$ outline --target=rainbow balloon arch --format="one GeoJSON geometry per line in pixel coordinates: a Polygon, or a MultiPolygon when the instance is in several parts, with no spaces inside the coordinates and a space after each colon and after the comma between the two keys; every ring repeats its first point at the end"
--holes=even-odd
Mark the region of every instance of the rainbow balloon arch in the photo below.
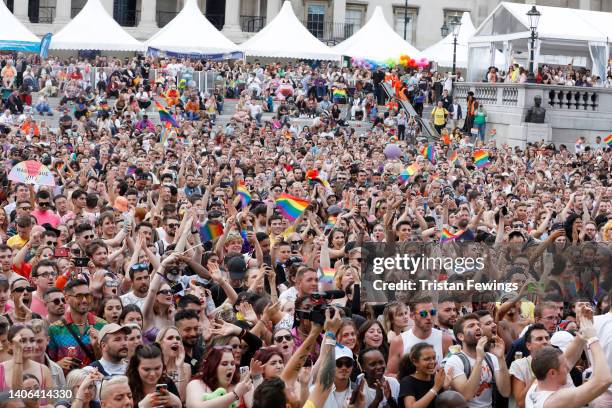
{"type": "Polygon", "coordinates": [[[400,55],[399,58],[389,58],[383,61],[377,61],[369,59],[353,58],[350,59],[351,65],[357,67],[371,70],[379,67],[384,68],[392,68],[399,67],[416,69],[421,68],[425,69],[430,65],[430,61],[427,58],[423,57],[419,59],[414,59],[407,55],[400,55]]]}

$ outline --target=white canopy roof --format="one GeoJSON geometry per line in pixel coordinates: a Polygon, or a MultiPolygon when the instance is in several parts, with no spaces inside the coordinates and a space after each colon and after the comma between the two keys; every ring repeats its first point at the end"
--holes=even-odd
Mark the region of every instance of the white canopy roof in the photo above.
{"type": "MultiPolygon", "coordinates": [[[[456,60],[456,66],[462,68],[467,68],[468,64],[468,56],[469,50],[468,43],[469,39],[473,36],[476,30],[472,22],[470,12],[464,12],[462,16],[459,32],[457,39],[456,60]]],[[[452,67],[454,44],[454,37],[451,31],[447,36],[437,43],[422,51],[423,55],[430,60],[438,63],[438,66],[445,67],[452,67]]],[[[496,61],[500,63],[504,60],[503,54],[497,50],[496,61]]]]}
{"type": "Polygon", "coordinates": [[[233,42],[228,39],[209,22],[200,10],[195,0],[187,0],[186,4],[178,15],[149,39],[146,43],[147,46],[166,51],[185,53],[197,53],[204,54],[234,52],[239,48],[233,42]]]}
{"type": "MultiPolygon", "coordinates": [[[[600,12],[579,9],[542,6],[538,5],[537,8],[541,15],[537,29],[538,37],[543,40],[578,41],[607,42],[607,39],[612,38],[612,13],[600,12]]],[[[526,13],[532,8],[532,4],[525,4],[502,2],[478,28],[470,43],[477,42],[512,40],[522,38],[529,38],[530,34],[528,17],[526,13]]]]}
{"type": "Polygon", "coordinates": [[[0,42],[35,42],[40,43],[40,39],[27,29],[11,12],[6,6],[4,2],[0,0],[0,42]]]}
{"type": "Polygon", "coordinates": [[[278,58],[296,58],[330,60],[340,60],[340,55],[328,47],[311,34],[296,17],[293,11],[290,1],[285,1],[278,15],[261,30],[251,38],[240,45],[240,49],[247,55],[278,58]]]}
{"type": "Polygon", "coordinates": [[[383,14],[381,6],[377,6],[368,22],[356,33],[332,49],[340,54],[356,58],[368,59],[376,61],[384,61],[390,58],[396,59],[401,55],[407,55],[414,59],[422,57],[421,52],[407,42],[398,34],[393,29],[387,22],[383,14]]]}
{"type": "Polygon", "coordinates": [[[144,44],[134,38],[125,31],[107,12],[99,0],[88,0],[82,10],[65,26],[56,34],[52,37],[50,49],[79,50],[131,51],[144,51],[145,47],[144,44]]]}

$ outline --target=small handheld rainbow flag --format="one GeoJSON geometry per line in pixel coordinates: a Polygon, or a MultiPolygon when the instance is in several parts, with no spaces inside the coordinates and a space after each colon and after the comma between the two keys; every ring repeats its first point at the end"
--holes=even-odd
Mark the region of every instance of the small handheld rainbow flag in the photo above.
{"type": "Polygon", "coordinates": [[[478,150],[473,153],[474,162],[477,168],[480,169],[487,165],[489,162],[489,155],[487,151],[483,150],[478,150]]]}
{"type": "Polygon", "coordinates": [[[320,271],[321,271],[320,282],[325,283],[333,283],[333,282],[335,275],[335,269],[333,268],[321,268],[320,271]]]}
{"type": "Polygon", "coordinates": [[[338,98],[346,98],[347,95],[347,91],[345,89],[335,88],[333,90],[333,97],[338,98]]]}
{"type": "Polygon", "coordinates": [[[328,181],[321,177],[316,169],[312,169],[314,170],[307,170],[306,174],[306,178],[312,186],[312,184],[314,184],[318,183],[324,186],[327,191],[331,190],[331,187],[328,181]]]}
{"type": "Polygon", "coordinates": [[[239,183],[236,189],[237,194],[241,197],[242,208],[244,208],[250,203],[251,199],[251,195],[244,183],[239,183]]]}
{"type": "Polygon", "coordinates": [[[459,154],[457,150],[455,150],[452,154],[449,159],[449,161],[451,165],[455,165],[459,160],[459,154]]]}
{"type": "Polygon", "coordinates": [[[275,202],[280,211],[283,216],[291,221],[295,221],[306,209],[309,204],[307,200],[302,199],[285,193],[283,193],[275,202]]]}
{"type": "Polygon", "coordinates": [[[612,134],[609,135],[604,138],[604,142],[609,146],[612,146],[612,134]]]}
{"type": "Polygon", "coordinates": [[[169,122],[165,122],[164,126],[160,134],[160,142],[163,146],[167,140],[170,133],[170,130],[172,126],[169,122]]]}
{"type": "Polygon", "coordinates": [[[423,157],[427,158],[432,164],[435,164],[435,148],[433,144],[427,144],[429,145],[425,146],[421,149],[421,153],[423,157]]]}
{"type": "Polygon", "coordinates": [[[441,243],[452,241],[460,237],[464,232],[463,230],[456,231],[458,232],[454,234],[447,229],[448,228],[443,228],[442,230],[440,242],[441,243]]]}
{"type": "Polygon", "coordinates": [[[223,226],[220,222],[216,221],[208,221],[201,225],[199,230],[201,238],[203,242],[207,242],[212,241],[222,235],[224,231],[223,226]]]}
{"type": "Polygon", "coordinates": [[[160,119],[162,122],[166,123],[170,123],[173,127],[178,128],[179,128],[179,126],[175,119],[172,116],[160,103],[156,101],[155,105],[159,113],[160,119]]]}
{"type": "Polygon", "coordinates": [[[326,225],[326,229],[330,229],[334,228],[337,222],[337,216],[333,215],[330,215],[327,220],[326,225]]]}
{"type": "Polygon", "coordinates": [[[400,177],[399,177],[402,182],[402,183],[406,183],[408,181],[409,177],[413,176],[419,170],[419,166],[417,162],[414,162],[400,173],[400,177]]]}

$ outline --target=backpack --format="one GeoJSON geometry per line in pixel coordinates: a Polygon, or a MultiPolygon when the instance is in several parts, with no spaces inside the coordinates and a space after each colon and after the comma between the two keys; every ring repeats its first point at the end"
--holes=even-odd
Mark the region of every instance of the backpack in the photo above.
{"type": "MultiPolygon", "coordinates": [[[[491,372],[492,377],[491,381],[492,395],[492,407],[498,407],[497,402],[500,396],[496,386],[495,379],[495,372],[493,362],[491,358],[488,353],[485,353],[485,361],[489,368],[491,372]]],[[[460,353],[454,354],[460,358],[463,364],[464,369],[464,373],[468,380],[472,370],[470,362],[467,356],[462,352],[458,352],[460,353]]]]}

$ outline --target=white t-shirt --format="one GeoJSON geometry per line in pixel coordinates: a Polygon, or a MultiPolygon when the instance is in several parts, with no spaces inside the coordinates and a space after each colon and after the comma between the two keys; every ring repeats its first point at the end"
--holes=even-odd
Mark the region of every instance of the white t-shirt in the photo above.
{"type": "MultiPolygon", "coordinates": [[[[607,314],[594,316],[594,325],[597,332],[597,337],[606,357],[609,367],[612,367],[612,312],[608,312],[607,314]]],[[[612,386],[608,388],[608,392],[612,392],[612,386]]]]}
{"type": "MultiPolygon", "coordinates": [[[[397,379],[391,377],[383,376],[389,384],[391,390],[391,394],[394,399],[397,400],[399,393],[400,385],[397,379]]],[[[369,407],[371,403],[375,400],[376,394],[376,389],[370,387],[366,384],[364,388],[365,400],[365,406],[369,407]]],[[[383,408],[387,403],[387,399],[383,396],[383,400],[379,403],[379,408],[383,408]]],[[[356,384],[360,384],[361,379],[365,380],[363,374],[360,374],[357,379],[356,384]]]]}
{"type": "MultiPolygon", "coordinates": [[[[531,356],[529,356],[513,361],[509,369],[510,375],[520,380],[526,384],[530,383],[534,377],[533,373],[530,366],[531,362],[531,356]]],[[[571,377],[568,372],[565,387],[570,388],[574,387],[573,381],[571,377]]],[[[515,408],[518,406],[515,399],[511,396],[509,400],[509,408],[515,408]]]]}
{"type": "Polygon", "coordinates": [[[130,304],[134,304],[136,305],[142,310],[144,303],[144,302],[146,298],[141,298],[134,295],[133,290],[129,292],[120,296],[123,307],[124,307],[130,304]]]}
{"type": "MultiPolygon", "coordinates": [[[[494,378],[488,364],[483,359],[482,364],[479,387],[474,398],[468,401],[468,408],[488,408],[492,406],[492,389],[491,384],[494,378]]],[[[464,367],[461,358],[456,355],[452,355],[447,361],[444,368],[447,373],[452,366],[453,368],[453,379],[462,375],[465,376],[464,367]]],[[[487,353],[492,361],[494,370],[496,372],[500,370],[498,359],[496,356],[491,353],[487,353]]],[[[476,360],[466,355],[473,371],[476,360]]]]}

